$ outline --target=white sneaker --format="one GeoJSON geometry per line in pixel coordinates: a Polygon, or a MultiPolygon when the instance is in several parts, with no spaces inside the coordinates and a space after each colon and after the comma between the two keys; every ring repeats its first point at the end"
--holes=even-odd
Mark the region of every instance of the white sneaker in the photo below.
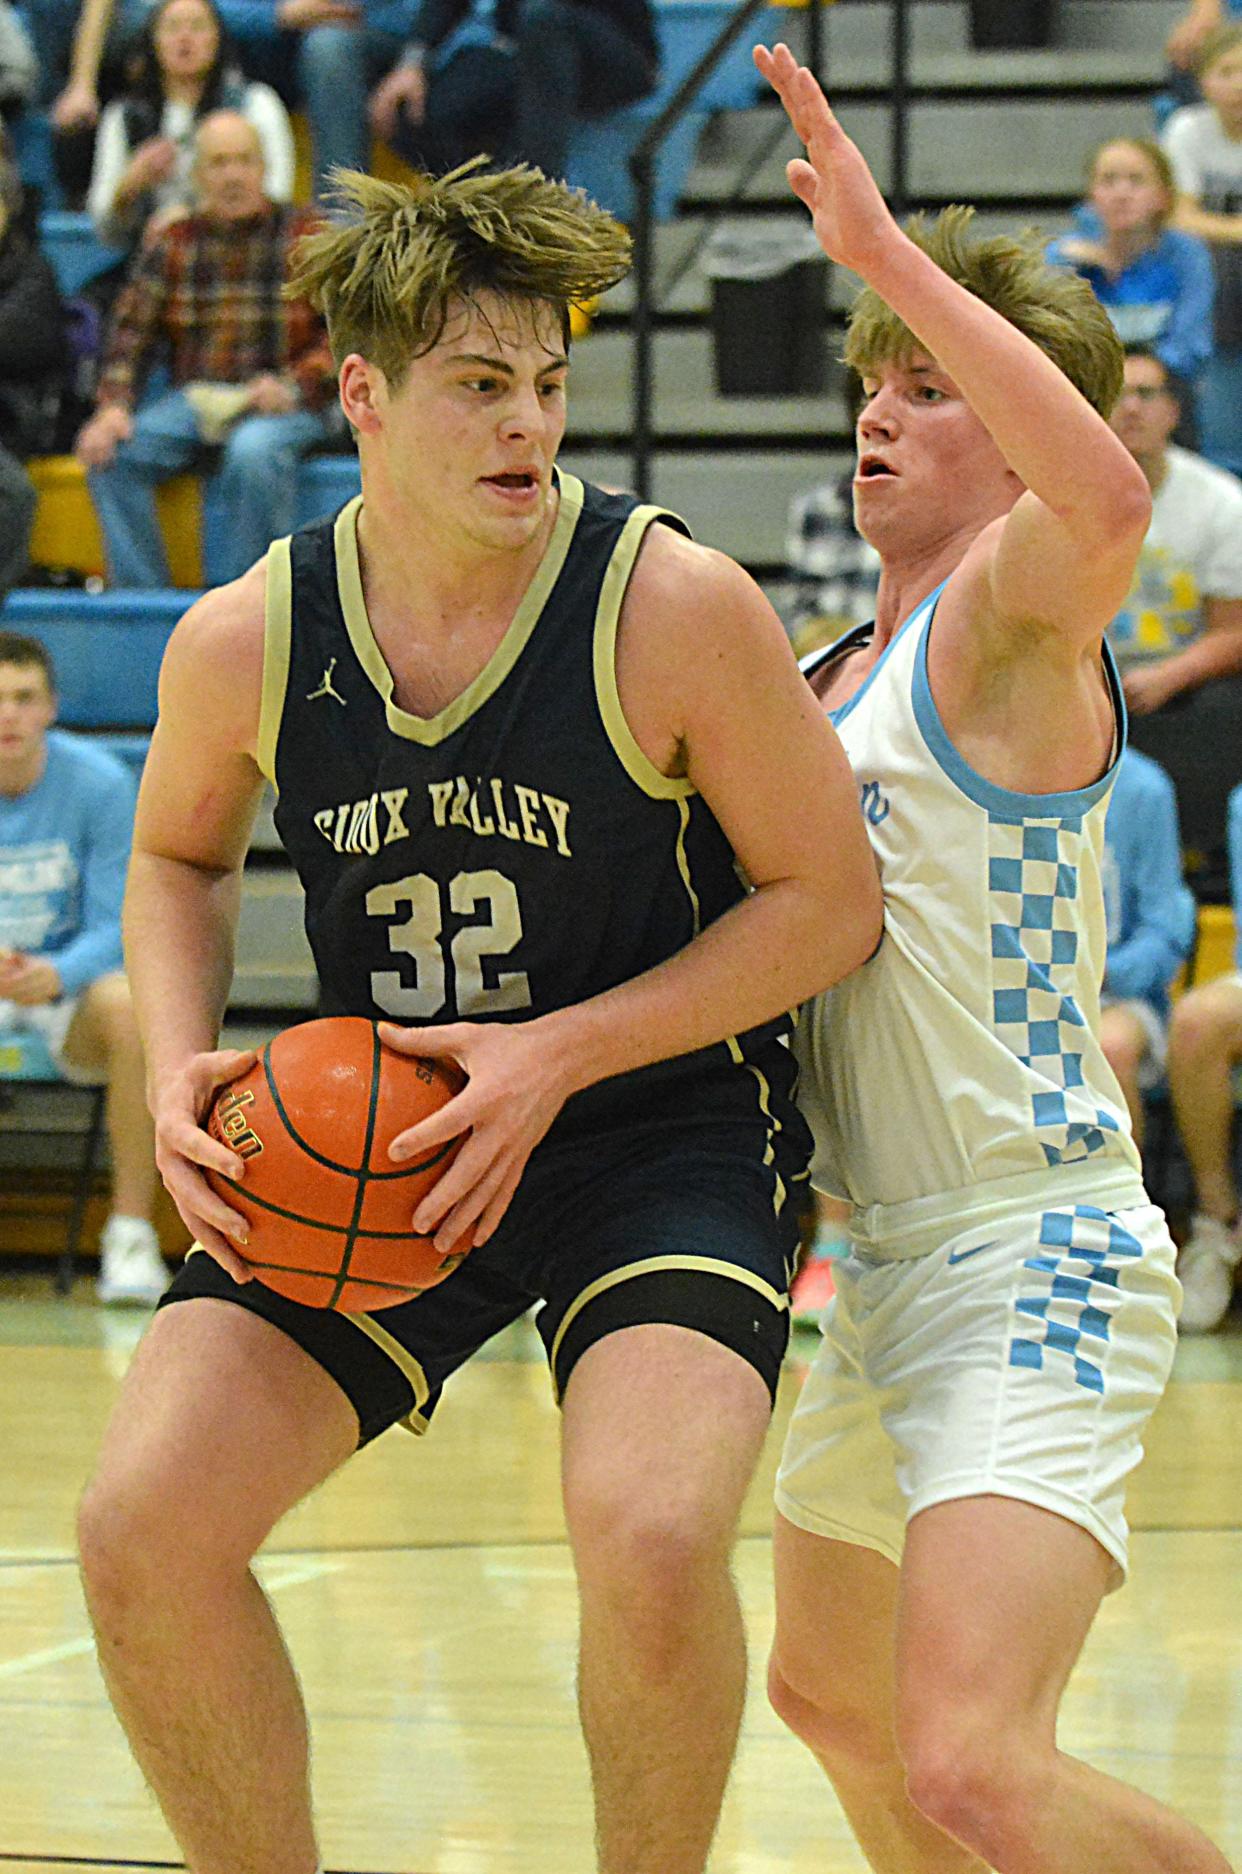
{"type": "Polygon", "coordinates": [[[133,1305],[154,1307],[168,1285],[169,1272],[160,1252],[157,1235],[146,1220],[113,1214],[102,1232],[100,1272],[97,1284],[97,1300],[106,1305],[133,1305]]]}
{"type": "Polygon", "coordinates": [[[1207,1333],[1219,1326],[1227,1313],[1232,1299],[1236,1269],[1242,1257],[1242,1239],[1238,1232],[1217,1219],[1197,1213],[1192,1219],[1191,1232],[1180,1253],[1177,1272],[1183,1287],[1183,1299],[1179,1322],[1179,1330],[1186,1333],[1207,1333]]]}

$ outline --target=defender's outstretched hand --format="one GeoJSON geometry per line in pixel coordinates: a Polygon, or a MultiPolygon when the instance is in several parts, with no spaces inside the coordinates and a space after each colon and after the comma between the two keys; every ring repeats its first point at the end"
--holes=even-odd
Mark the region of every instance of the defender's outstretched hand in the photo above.
{"type": "Polygon", "coordinates": [[[842,130],[812,72],[797,63],[786,44],[778,43],[773,49],[756,45],[753,55],[756,66],[778,94],[795,131],[807,149],[808,160],[795,159],[786,166],[792,190],[811,211],[815,233],[828,257],[868,278],[870,266],[902,237],[860,151],[842,130]]]}

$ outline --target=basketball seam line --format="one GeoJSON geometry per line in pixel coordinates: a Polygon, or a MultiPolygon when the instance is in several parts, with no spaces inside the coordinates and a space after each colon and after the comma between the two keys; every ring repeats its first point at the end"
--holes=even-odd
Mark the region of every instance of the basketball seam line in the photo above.
{"type": "Polygon", "coordinates": [[[357,1177],[353,1217],[345,1235],[340,1265],[328,1306],[335,1309],[343,1294],[349,1277],[349,1270],[359,1233],[358,1229],[365,1200],[369,1167],[377,1120],[380,1083],[382,1065],[377,1025],[372,1031],[373,1043],[367,1121],[361,1164],[357,1177]]]}
{"type": "MultiPolygon", "coordinates": [[[[434,1168],[449,1151],[454,1142],[450,1140],[428,1157],[416,1164],[404,1165],[391,1171],[375,1172],[369,1171],[364,1160],[363,1166],[354,1166],[333,1160],[312,1147],[293,1124],[281,1098],[270,1062],[270,1051],[273,1044],[269,1042],[263,1051],[262,1061],[269,1091],[281,1122],[290,1137],[311,1160],[344,1176],[355,1177],[361,1172],[375,1181],[399,1179],[434,1168]]],[[[377,1029],[373,1023],[373,1047],[379,1048],[377,1029]]]]}
{"type": "MultiPolygon", "coordinates": [[[[296,1222],[305,1227],[335,1234],[343,1234],[350,1226],[320,1220],[284,1208],[258,1196],[241,1182],[215,1174],[225,1183],[251,1204],[287,1220],[296,1222]]],[[[358,1234],[368,1239],[384,1241],[430,1241],[434,1233],[416,1231],[412,1228],[402,1231],[385,1231],[369,1229],[359,1229],[358,1234]]]]}

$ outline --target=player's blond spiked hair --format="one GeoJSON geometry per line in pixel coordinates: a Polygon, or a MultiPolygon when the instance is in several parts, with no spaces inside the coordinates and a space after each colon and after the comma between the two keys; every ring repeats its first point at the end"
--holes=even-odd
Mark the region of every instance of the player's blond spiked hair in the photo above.
{"type": "MultiPolygon", "coordinates": [[[[974,208],[957,205],[946,208],[930,225],[921,213],[906,223],[906,233],[943,271],[1005,318],[1042,350],[1101,415],[1108,417],[1120,394],[1123,380],[1123,348],[1109,317],[1084,278],[1046,265],[1040,239],[1034,235],[970,238],[974,208]]],[[[844,362],[862,376],[924,348],[873,288],[863,289],[850,312],[844,362]]]]}
{"type": "Polygon", "coordinates": [[[582,193],[525,165],[498,171],[484,169],[481,156],[440,178],[420,175],[411,185],[392,183],[355,171],[334,170],[332,198],[336,212],[326,229],[306,236],[296,247],[286,295],[307,300],[324,313],[336,363],[354,351],[381,368],[390,383],[398,384],[411,360],[435,347],[454,308],[487,292],[516,303],[545,302],[561,309],[567,341],[569,305],[600,293],[625,276],[630,264],[631,239],[621,224],[582,193]]]}

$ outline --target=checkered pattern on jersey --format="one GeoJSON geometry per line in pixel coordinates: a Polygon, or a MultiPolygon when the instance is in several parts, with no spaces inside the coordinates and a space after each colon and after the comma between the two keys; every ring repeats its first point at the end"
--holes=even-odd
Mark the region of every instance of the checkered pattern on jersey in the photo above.
{"type": "Polygon", "coordinates": [[[1084,1085],[1081,1053],[1086,1023],[1073,995],[1078,957],[1078,863],[1082,839],[1082,816],[1042,820],[1016,820],[989,813],[989,901],[991,925],[993,1022],[997,1036],[1044,1086],[1031,1094],[1034,1127],[1049,1166],[1085,1160],[1106,1145],[1106,1133],[1118,1131],[1117,1117],[1097,1105],[1084,1085]]]}
{"type": "Polygon", "coordinates": [[[1013,1307],[1020,1318],[1009,1348],[1009,1365],[1041,1370],[1049,1353],[1062,1354],[1072,1361],[1075,1383],[1102,1395],[1105,1389],[1102,1354],[1110,1338],[1110,1320],[1120,1300],[1120,1282],[1124,1269],[1143,1254],[1142,1243],[1105,1211],[1093,1206],[1072,1206],[1043,1213],[1038,1244],[1044,1252],[1025,1259],[1022,1267],[1028,1274],[1013,1307]]]}

